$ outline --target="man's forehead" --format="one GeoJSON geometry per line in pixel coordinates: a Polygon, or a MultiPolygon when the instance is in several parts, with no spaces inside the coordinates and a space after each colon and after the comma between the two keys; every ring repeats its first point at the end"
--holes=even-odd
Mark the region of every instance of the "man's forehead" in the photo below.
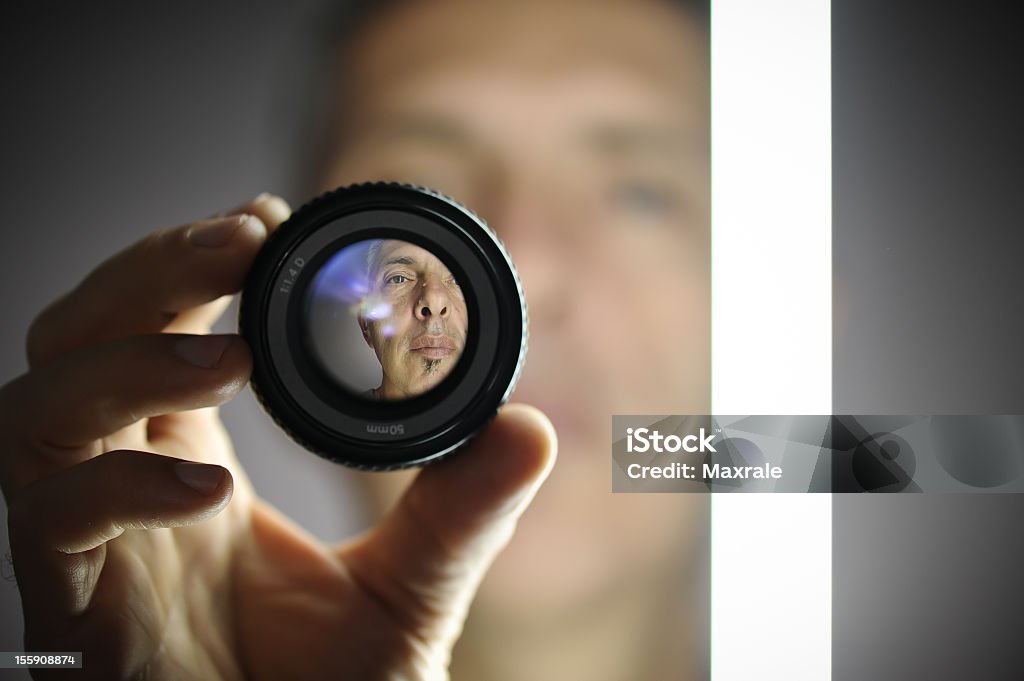
{"type": "Polygon", "coordinates": [[[695,151],[699,157],[707,145],[708,88],[706,30],[681,9],[664,0],[612,0],[604,2],[580,2],[575,0],[523,1],[405,0],[363,31],[349,53],[352,59],[338,103],[345,125],[339,132],[339,153],[357,145],[393,149],[389,144],[422,141],[472,149],[512,143],[518,156],[576,140],[600,151],[654,151],[658,155],[695,151]]]}
{"type": "Polygon", "coordinates": [[[704,31],[689,15],[665,0],[608,0],[604,2],[585,2],[581,0],[431,0],[408,0],[398,3],[362,31],[347,53],[351,59],[348,80],[362,96],[438,73],[447,73],[477,66],[499,77],[510,72],[536,75],[609,66],[631,72],[635,77],[651,79],[658,87],[669,87],[692,78],[693,65],[702,72],[706,51],[704,31]]]}
{"type": "Polygon", "coordinates": [[[428,250],[408,242],[397,240],[383,240],[381,244],[378,253],[377,261],[382,265],[399,260],[417,265],[440,265],[439,259],[428,250]]]}

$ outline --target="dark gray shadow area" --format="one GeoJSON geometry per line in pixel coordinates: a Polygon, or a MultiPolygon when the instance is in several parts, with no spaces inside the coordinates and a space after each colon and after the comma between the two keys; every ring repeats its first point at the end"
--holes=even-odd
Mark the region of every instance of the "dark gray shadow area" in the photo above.
{"type": "MultiPolygon", "coordinates": [[[[1024,116],[1024,52],[1006,8],[986,5],[839,0],[833,2],[834,382],[834,413],[909,414],[1024,414],[1024,321],[1021,316],[1024,272],[1019,263],[1024,243],[1019,201],[1024,139],[1019,128],[1024,116]]],[[[1024,537],[1020,530],[1024,501],[1020,495],[938,496],[836,495],[833,511],[833,680],[1021,679],[1023,671],[1024,537]]]]}

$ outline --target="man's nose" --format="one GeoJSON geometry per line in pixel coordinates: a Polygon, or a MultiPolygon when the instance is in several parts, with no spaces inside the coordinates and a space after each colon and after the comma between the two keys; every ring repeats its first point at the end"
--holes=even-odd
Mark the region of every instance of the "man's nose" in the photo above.
{"type": "Polygon", "coordinates": [[[422,321],[427,321],[434,317],[445,319],[449,316],[450,301],[448,293],[440,282],[432,278],[428,278],[421,281],[414,311],[416,318],[422,321]]]}

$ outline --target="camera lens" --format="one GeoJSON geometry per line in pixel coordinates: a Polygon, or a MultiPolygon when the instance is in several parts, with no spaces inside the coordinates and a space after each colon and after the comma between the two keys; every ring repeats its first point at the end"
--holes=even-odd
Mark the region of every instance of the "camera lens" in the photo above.
{"type": "Polygon", "coordinates": [[[526,313],[521,287],[509,258],[494,234],[472,213],[446,197],[426,189],[391,183],[370,183],[343,188],[324,194],[299,209],[269,237],[251,270],[242,295],[239,325],[253,352],[252,387],[266,410],[294,440],[317,454],[346,465],[381,470],[424,464],[454,451],[483,428],[509,396],[518,376],[526,349],[526,313]]]}

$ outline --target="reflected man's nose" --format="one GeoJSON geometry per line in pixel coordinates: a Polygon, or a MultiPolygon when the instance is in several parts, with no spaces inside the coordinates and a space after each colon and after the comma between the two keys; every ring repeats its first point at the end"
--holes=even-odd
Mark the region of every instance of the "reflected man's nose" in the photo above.
{"type": "Polygon", "coordinates": [[[422,321],[428,320],[433,316],[444,318],[449,317],[449,300],[448,295],[443,286],[436,279],[428,278],[422,282],[415,308],[415,316],[422,321]]]}

